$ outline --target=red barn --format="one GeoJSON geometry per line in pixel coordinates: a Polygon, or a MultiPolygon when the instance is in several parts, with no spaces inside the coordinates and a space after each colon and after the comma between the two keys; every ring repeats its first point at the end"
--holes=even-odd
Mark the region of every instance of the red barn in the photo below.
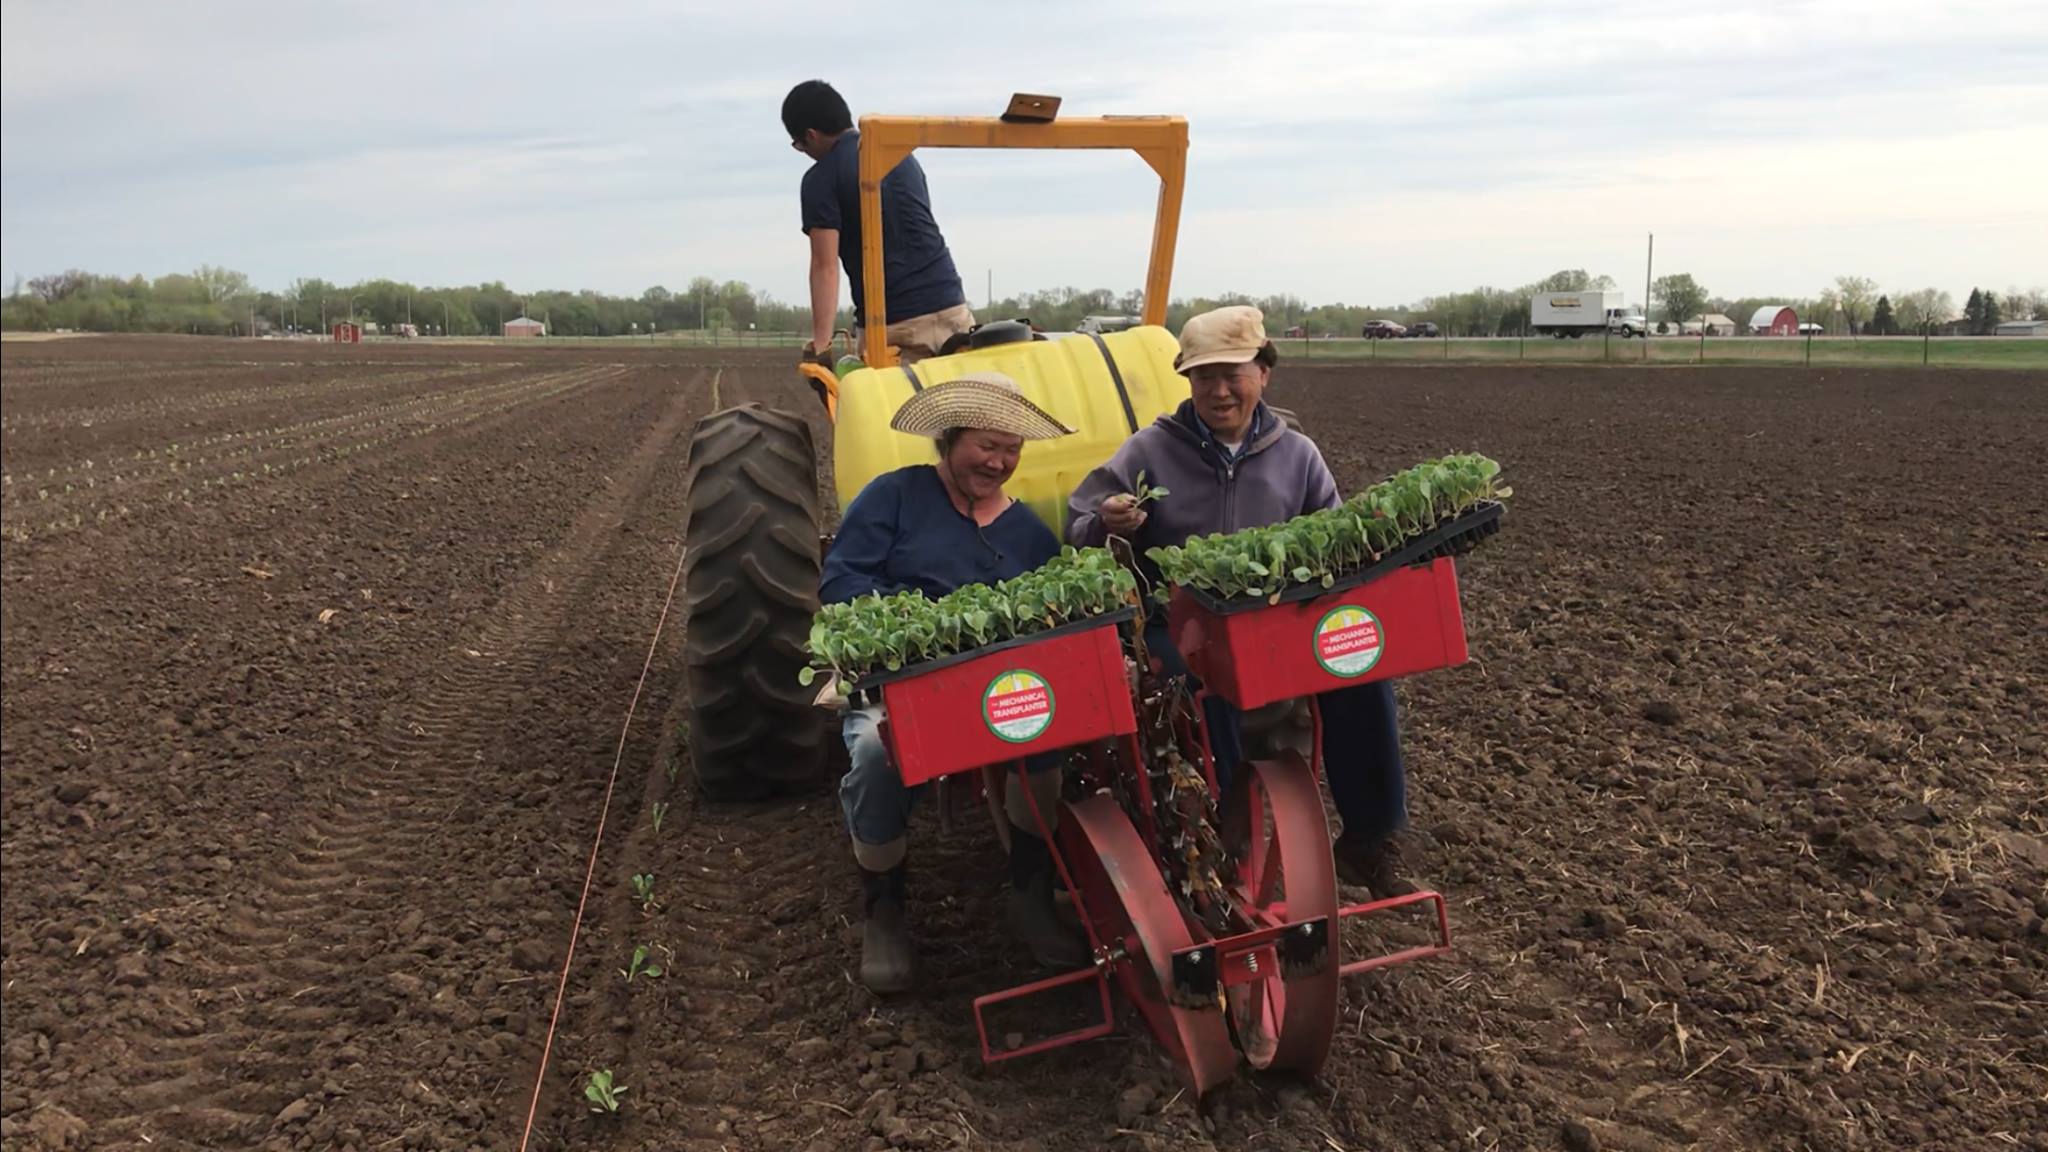
{"type": "Polygon", "coordinates": [[[1779,305],[1767,305],[1757,309],[1748,325],[1750,335],[1793,336],[1798,333],[1798,320],[1795,310],[1789,306],[1779,305]]]}

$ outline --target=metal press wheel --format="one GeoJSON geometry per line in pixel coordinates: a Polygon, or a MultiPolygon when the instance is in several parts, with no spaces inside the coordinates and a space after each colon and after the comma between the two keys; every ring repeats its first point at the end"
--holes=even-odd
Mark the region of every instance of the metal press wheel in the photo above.
{"type": "Polygon", "coordinates": [[[1239,909],[1254,926],[1323,917],[1323,942],[1314,961],[1268,979],[1227,989],[1228,1014],[1237,1045],[1251,1065],[1315,1076],[1326,1061],[1337,1022],[1340,966],[1336,876],[1328,827],[1315,774],[1299,753],[1285,749],[1277,759],[1251,762],[1244,767],[1224,816],[1223,841],[1239,871],[1231,888],[1239,909]]]}

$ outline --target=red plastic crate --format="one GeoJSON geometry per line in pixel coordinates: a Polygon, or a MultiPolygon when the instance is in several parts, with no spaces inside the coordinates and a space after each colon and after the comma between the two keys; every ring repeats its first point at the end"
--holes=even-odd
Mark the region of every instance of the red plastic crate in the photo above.
{"type": "Polygon", "coordinates": [[[1362,586],[1337,590],[1318,598],[1224,613],[1212,611],[1184,589],[1177,589],[1168,610],[1173,639],[1192,671],[1210,691],[1243,709],[1372,681],[1393,678],[1463,664],[1468,657],[1454,560],[1445,556],[1424,565],[1401,568],[1362,586]]]}
{"type": "Polygon", "coordinates": [[[1014,646],[883,684],[880,689],[887,714],[884,735],[904,783],[914,785],[934,778],[1099,739],[1135,733],[1137,726],[1117,626],[1107,623],[1014,646]]]}

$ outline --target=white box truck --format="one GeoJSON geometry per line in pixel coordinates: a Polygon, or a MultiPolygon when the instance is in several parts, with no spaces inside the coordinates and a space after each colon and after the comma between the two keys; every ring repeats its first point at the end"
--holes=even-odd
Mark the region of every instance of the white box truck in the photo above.
{"type": "Polygon", "coordinates": [[[1627,312],[1624,293],[1612,290],[1588,290],[1575,292],[1538,293],[1531,299],[1531,327],[1537,334],[1574,338],[1608,329],[1625,338],[1646,335],[1646,322],[1644,316],[1627,312]]]}

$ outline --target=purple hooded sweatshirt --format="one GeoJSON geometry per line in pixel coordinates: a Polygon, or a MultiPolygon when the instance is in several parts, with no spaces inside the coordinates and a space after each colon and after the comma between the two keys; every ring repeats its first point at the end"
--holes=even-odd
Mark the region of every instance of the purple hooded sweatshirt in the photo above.
{"type": "Polygon", "coordinates": [[[1314,510],[1334,507],[1342,503],[1334,480],[1314,441],[1288,427],[1261,402],[1246,441],[1235,456],[1218,443],[1187,402],[1130,437],[1106,463],[1092,471],[1069,498],[1066,539],[1075,546],[1103,546],[1109,534],[1098,512],[1102,501],[1115,494],[1135,492],[1138,472],[1144,471],[1147,485],[1169,488],[1169,496],[1146,505],[1147,518],[1132,540],[1140,557],[1149,548],[1180,545],[1193,536],[1274,524],[1314,510]]]}

